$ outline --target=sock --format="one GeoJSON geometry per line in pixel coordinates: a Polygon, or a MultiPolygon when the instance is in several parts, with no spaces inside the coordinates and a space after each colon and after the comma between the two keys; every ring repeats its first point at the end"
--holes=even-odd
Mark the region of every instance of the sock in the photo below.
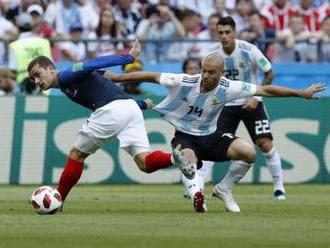
{"type": "Polygon", "coordinates": [[[192,199],[193,199],[196,192],[202,191],[200,187],[199,188],[200,179],[198,174],[196,173],[193,179],[190,179],[186,178],[182,173],[181,175],[183,184],[184,184],[186,190],[191,198],[192,199]]]}
{"type": "Polygon", "coordinates": [[[172,166],[173,164],[171,160],[171,154],[169,153],[165,153],[161,151],[154,151],[147,155],[145,161],[146,172],[149,173],[156,171],[159,169],[166,168],[172,166]]]}
{"type": "Polygon", "coordinates": [[[63,201],[65,200],[68,194],[74,185],[77,183],[81,176],[83,169],[83,163],[82,163],[78,161],[68,158],[67,163],[61,175],[57,189],[61,195],[63,201]]]}
{"type": "Polygon", "coordinates": [[[232,189],[235,183],[239,182],[241,178],[243,178],[246,174],[252,165],[242,161],[233,161],[230,166],[228,171],[225,176],[220,183],[217,184],[216,187],[219,191],[226,192],[230,192],[232,189]]]}
{"type": "Polygon", "coordinates": [[[203,164],[201,168],[197,170],[197,172],[200,178],[200,184],[199,184],[201,189],[204,190],[205,186],[205,183],[212,181],[212,179],[211,174],[214,163],[213,161],[203,161],[202,160],[203,164]]]}
{"type": "Polygon", "coordinates": [[[285,191],[283,183],[282,169],[281,164],[281,159],[279,154],[274,147],[267,153],[263,153],[267,166],[273,178],[274,184],[274,191],[279,190],[281,190],[282,192],[286,192],[285,191]]]}

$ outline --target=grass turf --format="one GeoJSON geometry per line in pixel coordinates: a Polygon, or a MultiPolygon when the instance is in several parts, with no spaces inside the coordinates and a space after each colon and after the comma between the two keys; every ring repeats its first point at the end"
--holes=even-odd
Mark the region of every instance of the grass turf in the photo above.
{"type": "Polygon", "coordinates": [[[239,214],[227,213],[219,200],[210,198],[212,187],[208,185],[206,193],[209,212],[205,214],[198,214],[194,212],[190,200],[182,198],[182,185],[96,185],[90,186],[84,185],[75,187],[65,205],[64,212],[53,215],[42,216],[35,214],[27,203],[27,199],[36,187],[32,186],[0,186],[0,247],[8,248],[13,247],[82,247],[152,247],[163,248],[186,247],[193,248],[224,247],[228,248],[235,247],[288,247],[292,248],[313,247],[330,247],[330,199],[329,195],[330,185],[287,185],[288,198],[286,202],[272,203],[271,198],[272,187],[268,185],[240,185],[235,188],[234,195],[242,210],[239,214]]]}

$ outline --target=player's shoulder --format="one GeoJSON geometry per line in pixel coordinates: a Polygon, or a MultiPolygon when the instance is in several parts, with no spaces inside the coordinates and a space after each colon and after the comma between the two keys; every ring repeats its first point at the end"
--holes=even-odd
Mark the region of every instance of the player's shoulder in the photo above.
{"type": "Polygon", "coordinates": [[[230,84],[231,84],[231,80],[223,76],[221,76],[219,82],[220,87],[225,88],[229,88],[230,84]]]}
{"type": "Polygon", "coordinates": [[[223,49],[222,45],[220,42],[210,48],[209,51],[209,53],[215,52],[219,52],[222,53],[223,49]]]}
{"type": "Polygon", "coordinates": [[[252,52],[253,50],[258,49],[256,46],[246,41],[237,39],[236,42],[237,40],[238,47],[240,50],[244,50],[248,52],[252,52]]]}

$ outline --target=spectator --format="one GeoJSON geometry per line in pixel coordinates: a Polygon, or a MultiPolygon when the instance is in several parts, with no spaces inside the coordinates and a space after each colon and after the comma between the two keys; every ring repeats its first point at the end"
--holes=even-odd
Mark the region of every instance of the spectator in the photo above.
{"type": "Polygon", "coordinates": [[[82,37],[85,38],[89,37],[90,33],[96,32],[95,31],[99,23],[100,18],[99,16],[94,10],[91,3],[90,5],[87,0],[76,0],[78,5],[79,5],[79,12],[81,24],[83,28],[83,32],[82,37]]]}
{"type": "Polygon", "coordinates": [[[6,19],[1,15],[0,16],[0,40],[1,38],[0,45],[0,61],[5,61],[6,47],[6,42],[7,42],[16,38],[18,34],[18,30],[14,24],[6,19]]]}
{"type": "Polygon", "coordinates": [[[319,13],[317,9],[312,7],[312,0],[300,0],[299,4],[294,5],[290,10],[290,15],[298,14],[303,16],[305,24],[305,28],[310,31],[313,32],[319,30],[320,26],[319,17],[319,13]]]}
{"type": "Polygon", "coordinates": [[[254,0],[253,3],[254,1],[254,5],[256,9],[260,12],[263,9],[271,5],[272,4],[272,0],[254,0]]]}
{"type": "Polygon", "coordinates": [[[272,29],[276,32],[288,27],[289,22],[290,10],[289,12],[290,1],[282,0],[274,0],[272,5],[269,6],[262,10],[261,14],[264,16],[264,27],[272,29]]]}
{"type": "MultiPolygon", "coordinates": [[[[164,40],[176,38],[183,38],[185,35],[185,31],[180,21],[176,17],[172,11],[167,6],[163,5],[156,6],[151,6],[147,8],[146,14],[147,19],[141,21],[138,27],[136,34],[137,38],[143,41],[145,39],[164,40]]],[[[167,53],[169,44],[165,42],[156,44],[154,43],[146,43],[142,57],[144,61],[148,61],[148,63],[155,63],[159,60],[164,60],[165,56],[167,53]]]]}
{"type": "MultiPolygon", "coordinates": [[[[124,83],[126,84],[122,84],[124,92],[134,95],[139,95],[143,93],[141,89],[139,87],[140,83],[124,83]]],[[[143,71],[143,63],[139,60],[135,60],[133,63],[124,65],[122,68],[125,73],[129,73],[139,71],[143,71]]]]}
{"type": "Polygon", "coordinates": [[[315,33],[315,37],[318,39],[320,48],[319,51],[319,61],[322,62],[330,62],[330,15],[326,17],[325,17],[321,25],[321,29],[317,32],[315,33]]]}
{"type": "Polygon", "coordinates": [[[73,1],[75,0],[58,0],[50,3],[46,9],[45,15],[44,18],[55,30],[58,34],[59,36],[68,37],[70,36],[70,26],[79,23],[81,23],[79,10],[78,5],[73,1]]]}
{"type": "Polygon", "coordinates": [[[263,25],[263,18],[259,12],[258,11],[254,11],[250,13],[248,18],[249,28],[245,29],[241,32],[239,36],[240,38],[249,42],[257,46],[261,51],[264,55],[265,54],[271,61],[273,58],[272,50],[273,52],[275,44],[271,41],[265,41],[265,39],[275,39],[275,34],[274,30],[268,28],[264,28],[263,25]],[[271,45],[272,49],[269,49],[271,45]]]}
{"type": "Polygon", "coordinates": [[[123,27],[123,31],[124,37],[130,38],[134,37],[139,23],[140,22],[140,18],[137,13],[133,12],[131,6],[131,0],[117,0],[116,13],[116,15],[120,17],[120,22],[122,23],[123,27]]]}
{"type": "MultiPolygon", "coordinates": [[[[198,58],[199,56],[199,48],[196,47],[196,43],[194,42],[188,42],[185,41],[181,42],[174,42],[170,45],[169,50],[166,57],[166,60],[175,61],[181,61],[188,56],[198,58]]],[[[184,38],[187,39],[196,39],[197,37],[196,30],[200,30],[200,15],[192,10],[187,9],[182,13],[181,22],[182,26],[184,29],[185,33],[184,38]]]]}
{"type": "Polygon", "coordinates": [[[117,53],[117,48],[119,49],[121,45],[110,41],[114,38],[122,38],[121,32],[122,28],[120,23],[115,20],[114,13],[112,9],[107,7],[102,10],[100,17],[100,21],[98,26],[95,33],[94,32],[89,35],[89,39],[100,39],[106,41],[90,42],[88,45],[89,58],[95,58],[99,56],[112,55],[117,53]]]}
{"type": "Polygon", "coordinates": [[[191,10],[195,12],[200,14],[202,18],[202,22],[206,25],[209,15],[213,14],[212,13],[213,3],[214,0],[193,1],[190,0],[180,0],[179,3],[181,6],[182,11],[187,10],[191,10]]]}
{"type": "Polygon", "coordinates": [[[283,42],[285,44],[279,46],[277,50],[276,62],[312,62],[316,61],[316,57],[317,53],[315,44],[309,44],[309,42],[312,37],[311,32],[304,29],[305,24],[303,16],[299,15],[295,15],[290,17],[289,24],[289,28],[283,30],[278,32],[276,36],[278,40],[283,42]]]}
{"type": "Polygon", "coordinates": [[[319,7],[318,11],[319,13],[319,22],[322,23],[325,18],[330,15],[330,0],[329,0],[325,2],[319,7]]]}
{"type": "Polygon", "coordinates": [[[51,56],[50,42],[46,39],[39,37],[32,33],[33,24],[33,20],[31,16],[26,13],[21,13],[16,19],[16,24],[21,32],[18,39],[14,41],[9,44],[9,68],[17,72],[17,82],[21,83],[25,77],[28,77],[28,74],[26,70],[28,63],[34,58],[38,56],[42,55],[46,56],[50,58],[51,56]]]}
{"type": "Polygon", "coordinates": [[[4,95],[15,94],[19,93],[20,91],[19,87],[16,84],[16,78],[14,73],[8,68],[0,68],[0,95],[4,95]]]}
{"type": "Polygon", "coordinates": [[[199,74],[201,70],[201,61],[197,59],[191,58],[187,58],[183,61],[182,68],[183,73],[191,75],[199,74]]]}
{"type": "Polygon", "coordinates": [[[239,33],[243,30],[248,28],[248,16],[251,11],[254,10],[254,6],[252,0],[236,0],[236,5],[235,12],[232,16],[236,24],[236,31],[239,33]]]}
{"type": "Polygon", "coordinates": [[[216,14],[222,17],[228,16],[229,14],[227,10],[226,9],[226,0],[213,0],[214,12],[216,14]]]}
{"type": "Polygon", "coordinates": [[[15,22],[16,19],[18,15],[19,15],[26,12],[28,7],[33,4],[36,3],[32,0],[22,0],[17,3],[16,3],[13,1],[9,1],[9,8],[6,13],[6,19],[11,20],[9,21],[15,22]],[[13,2],[15,3],[10,3],[13,2]]]}
{"type": "Polygon", "coordinates": [[[200,58],[202,57],[208,53],[211,47],[212,47],[217,43],[218,39],[217,29],[217,25],[220,15],[216,14],[209,15],[207,29],[201,32],[196,37],[200,40],[214,40],[214,42],[211,41],[207,42],[198,42],[195,46],[196,49],[198,53],[198,56],[195,56],[200,58]]]}
{"type": "Polygon", "coordinates": [[[62,42],[59,45],[62,52],[62,54],[65,60],[73,62],[78,62],[83,60],[86,56],[86,48],[85,44],[81,41],[81,37],[83,29],[81,25],[78,23],[70,25],[70,41],[62,42]]]}
{"type": "Polygon", "coordinates": [[[53,29],[43,18],[44,12],[41,6],[36,4],[29,6],[27,10],[27,13],[30,14],[33,20],[33,28],[32,32],[37,35],[44,38],[51,38],[56,35],[55,34],[53,29]]]}

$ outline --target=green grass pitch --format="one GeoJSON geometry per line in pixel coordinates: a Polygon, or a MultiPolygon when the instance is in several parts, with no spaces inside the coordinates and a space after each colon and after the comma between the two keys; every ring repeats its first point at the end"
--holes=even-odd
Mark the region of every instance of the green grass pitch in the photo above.
{"type": "Polygon", "coordinates": [[[194,213],[190,200],[182,198],[182,185],[85,185],[75,187],[65,205],[64,212],[49,216],[36,215],[28,204],[27,199],[37,186],[0,186],[0,248],[8,248],[41,247],[45,248],[56,247],[97,247],[150,247],[165,248],[183,247],[194,248],[223,247],[227,248],[236,247],[267,247],[314,248],[330,247],[330,185],[287,185],[288,200],[284,202],[276,203],[271,202],[272,185],[238,185],[234,191],[234,195],[241,208],[242,212],[238,214],[225,212],[223,204],[218,199],[211,199],[211,184],[207,188],[206,193],[209,212],[205,214],[194,213]]]}

